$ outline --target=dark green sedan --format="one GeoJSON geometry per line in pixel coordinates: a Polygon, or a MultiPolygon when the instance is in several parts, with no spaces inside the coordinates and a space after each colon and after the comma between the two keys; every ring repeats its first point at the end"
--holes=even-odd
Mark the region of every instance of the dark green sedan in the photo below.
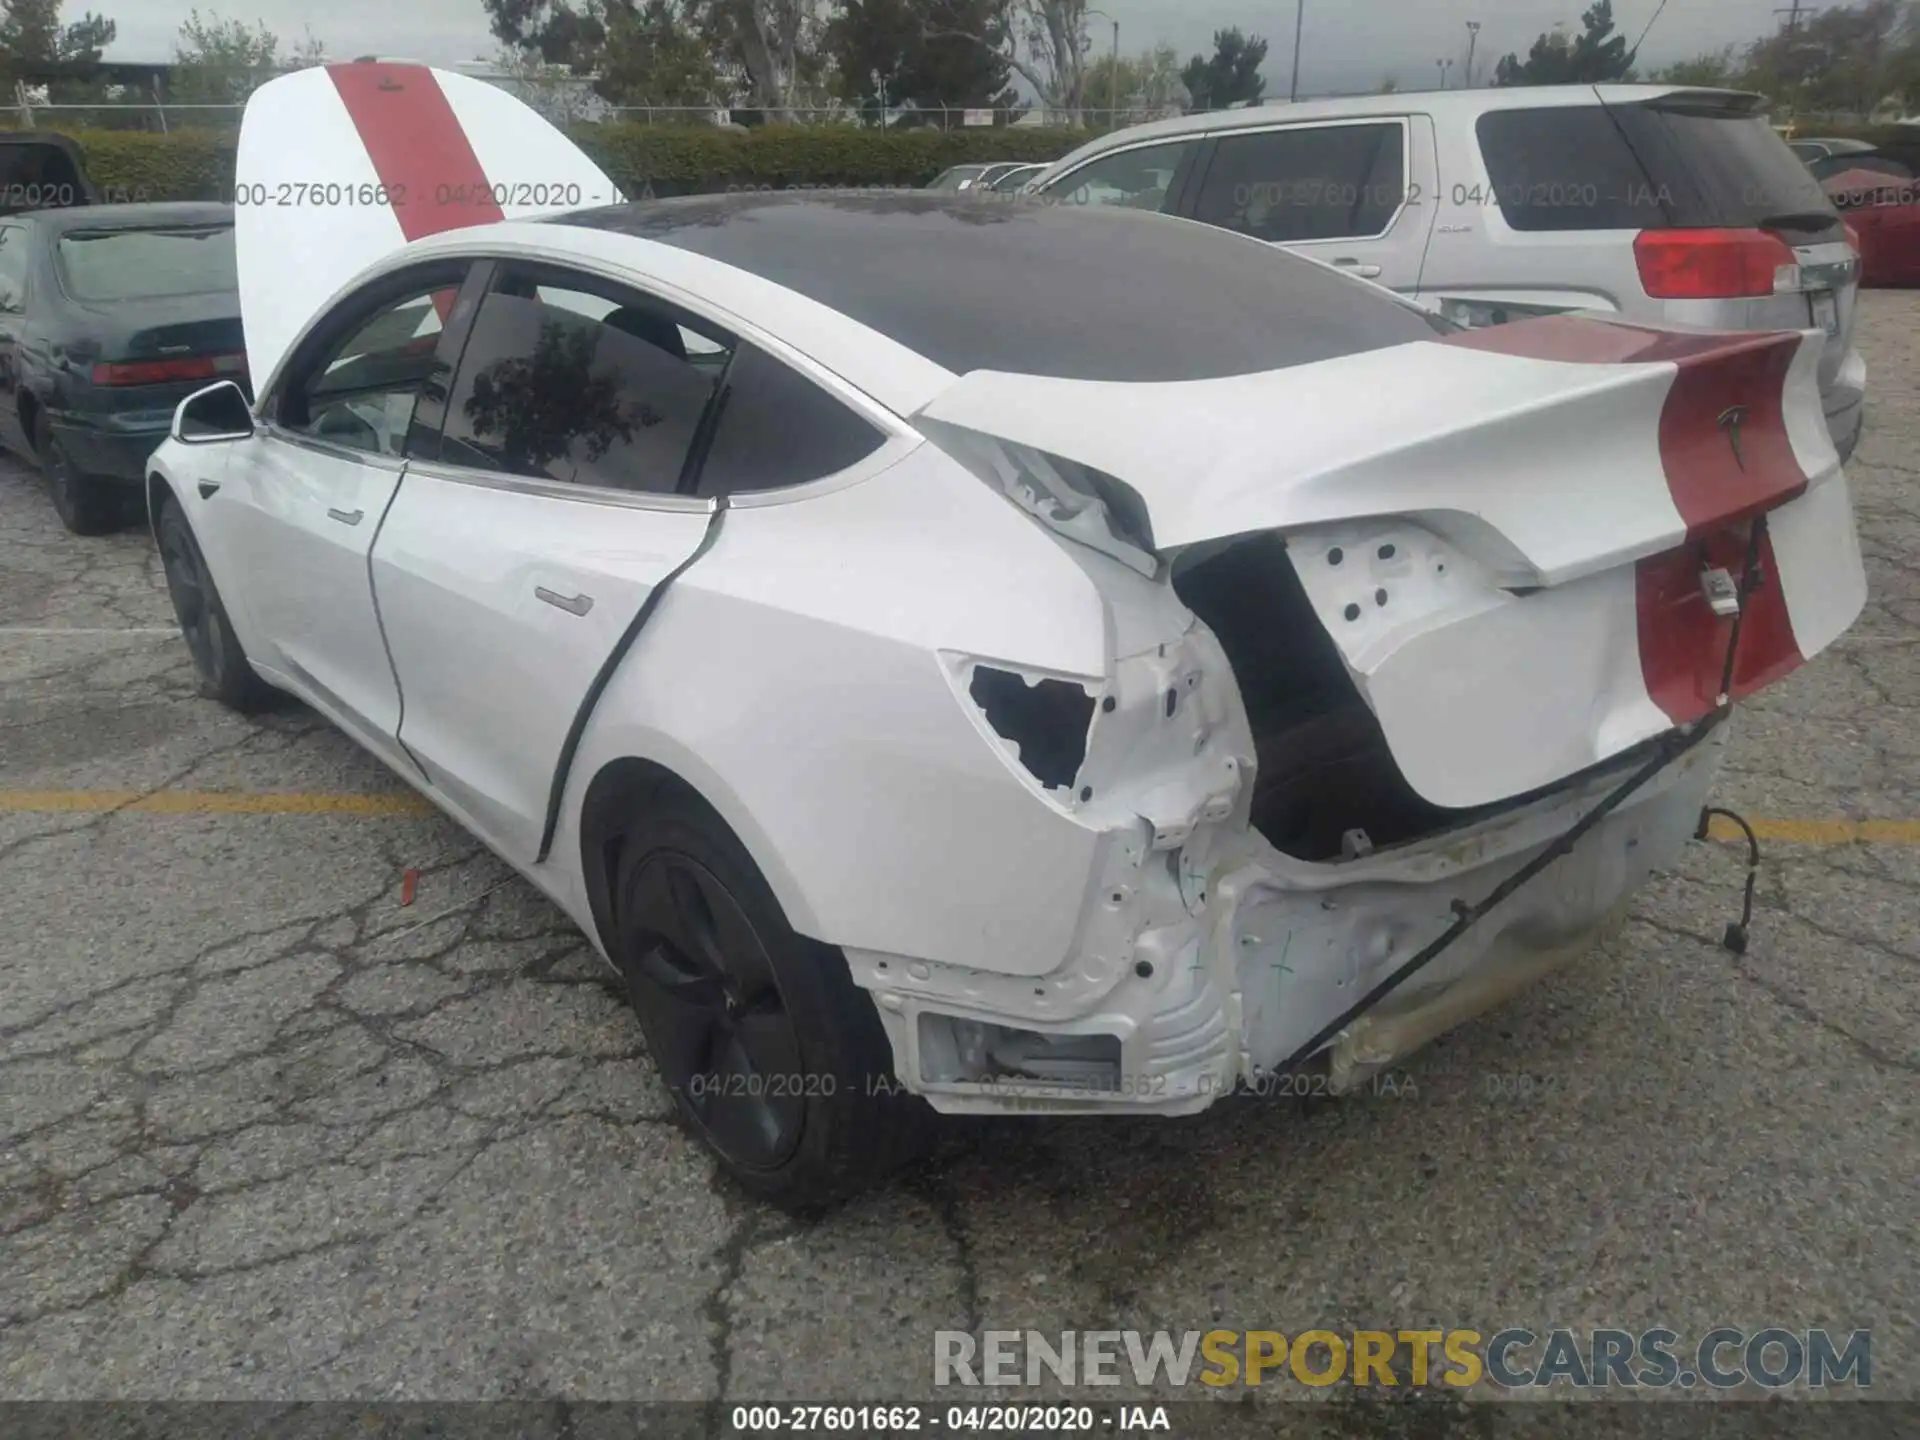
{"type": "Polygon", "coordinates": [[[212,204],[84,204],[0,216],[0,445],[41,464],[58,517],[74,534],[102,533],[138,505],[147,457],[165,438],[178,401],[217,378],[247,383],[238,296],[231,206],[212,204]]]}

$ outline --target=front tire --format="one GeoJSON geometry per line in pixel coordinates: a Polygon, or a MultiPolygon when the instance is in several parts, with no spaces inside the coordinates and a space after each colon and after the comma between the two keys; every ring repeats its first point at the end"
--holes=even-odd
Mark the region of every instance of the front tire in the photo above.
{"type": "Polygon", "coordinates": [[[55,511],[68,532],[86,537],[107,533],[119,526],[122,516],[121,498],[113,484],[81,473],[52,429],[47,413],[42,409],[35,418],[33,442],[55,511]]]}
{"type": "Polygon", "coordinates": [[[156,533],[169,593],[182,633],[192,655],[202,694],[240,713],[251,714],[272,705],[276,693],[255,674],[235,634],[184,511],[175,500],[162,499],[156,533]]]}
{"type": "Polygon", "coordinates": [[[813,1212],[874,1186],[922,1150],[933,1114],[921,1099],[903,1093],[892,1071],[891,1049],[870,996],[854,983],[841,951],[795,934],[751,857],[718,815],[690,791],[670,790],[657,796],[627,834],[615,877],[616,957],[652,1053],[684,1123],[744,1190],[791,1211],[813,1212]]]}

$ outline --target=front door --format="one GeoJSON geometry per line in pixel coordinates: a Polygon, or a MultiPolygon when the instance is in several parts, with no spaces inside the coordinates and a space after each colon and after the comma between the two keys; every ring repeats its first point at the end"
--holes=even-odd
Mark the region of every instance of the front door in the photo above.
{"type": "Polygon", "coordinates": [[[438,271],[370,303],[371,314],[343,316],[341,337],[309,359],[298,356],[278,394],[268,399],[262,431],[253,442],[237,447],[224,483],[208,505],[209,525],[219,530],[221,553],[249,570],[250,624],[263,643],[257,660],[279,672],[313,703],[375,748],[391,756],[400,725],[401,699],[375,608],[369,567],[374,541],[401,481],[406,440],[416,401],[436,366],[436,350],[458,289],[458,276],[438,271]]]}

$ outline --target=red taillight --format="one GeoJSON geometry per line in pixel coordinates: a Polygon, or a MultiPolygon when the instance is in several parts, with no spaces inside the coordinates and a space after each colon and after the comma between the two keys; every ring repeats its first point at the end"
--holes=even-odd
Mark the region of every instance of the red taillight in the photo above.
{"type": "Polygon", "coordinates": [[[1641,281],[1649,297],[1667,299],[1700,299],[1768,296],[1798,287],[1797,261],[1793,249],[1776,236],[1759,229],[1664,229],[1643,231],[1635,240],[1634,248],[1641,281]]]}
{"type": "Polygon", "coordinates": [[[235,375],[244,371],[243,356],[201,356],[152,361],[102,362],[92,367],[93,384],[104,386],[135,386],[197,380],[213,380],[225,375],[235,375]]]}

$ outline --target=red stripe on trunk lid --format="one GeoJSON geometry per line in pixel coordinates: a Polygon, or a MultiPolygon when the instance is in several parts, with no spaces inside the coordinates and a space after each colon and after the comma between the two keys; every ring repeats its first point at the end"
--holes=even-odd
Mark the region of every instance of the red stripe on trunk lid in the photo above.
{"type": "MultiPolygon", "coordinates": [[[[1637,632],[1643,679],[1650,697],[1676,724],[1698,719],[1716,707],[1733,620],[1715,615],[1701,585],[1704,570],[1723,567],[1738,584],[1744,571],[1751,518],[1799,497],[1810,482],[1794,453],[1784,418],[1786,381],[1803,339],[1797,332],[1674,333],[1589,317],[1550,316],[1465,332],[1440,343],[1533,359],[1592,364],[1665,363],[1676,369],[1659,421],[1659,450],[1670,495],[1687,529],[1688,543],[1636,564],[1637,632]]],[[[1770,539],[1763,538],[1758,553],[1762,580],[1749,599],[1732,686],[1734,699],[1759,690],[1804,663],[1793,633],[1770,539]]]]}
{"type": "Polygon", "coordinates": [[[457,228],[501,221],[504,217],[488,178],[437,80],[428,67],[413,65],[353,62],[326,67],[382,184],[389,192],[394,212],[407,241],[457,228]]]}
{"type": "MultiPolygon", "coordinates": [[[[1734,623],[1715,615],[1702,589],[1701,576],[1707,565],[1726,569],[1738,585],[1742,577],[1749,540],[1742,525],[1639,562],[1636,571],[1638,641],[1643,679],[1650,697],[1676,724],[1696,720],[1715,709],[1734,623]]],[[[1730,690],[1736,699],[1758,691],[1799,667],[1804,661],[1794,637],[1771,541],[1764,536],[1757,552],[1761,581],[1749,597],[1739,636],[1739,656],[1730,690]]]]}

